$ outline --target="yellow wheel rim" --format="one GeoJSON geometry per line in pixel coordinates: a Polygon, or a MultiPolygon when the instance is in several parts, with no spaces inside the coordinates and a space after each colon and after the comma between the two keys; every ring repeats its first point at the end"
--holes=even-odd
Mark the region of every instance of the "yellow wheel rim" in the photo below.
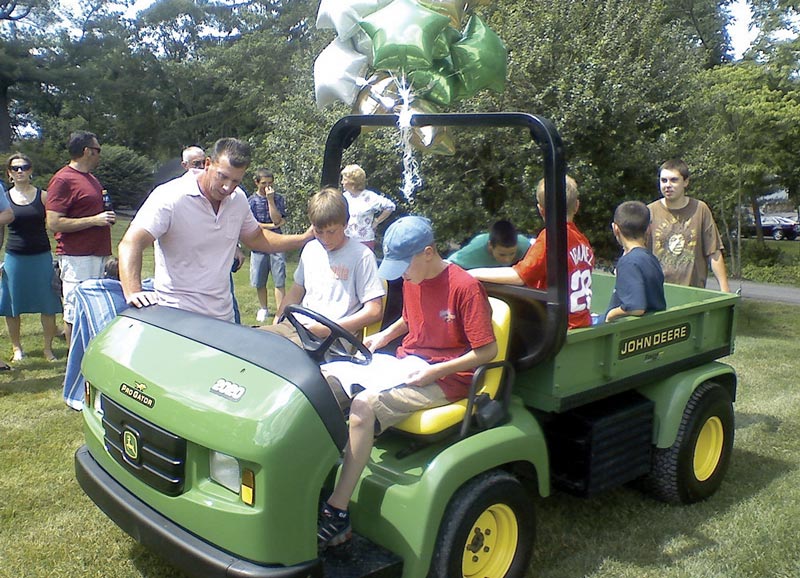
{"type": "Polygon", "coordinates": [[[714,416],[708,419],[702,428],[698,437],[695,449],[693,463],[695,476],[697,480],[703,482],[710,478],[718,466],[723,451],[724,439],[724,430],[722,422],[719,417],[714,416]]]}
{"type": "Polygon", "coordinates": [[[496,504],[487,508],[475,522],[468,536],[464,551],[462,566],[464,578],[478,577],[483,578],[501,578],[505,576],[511,565],[518,547],[519,531],[517,519],[512,509],[504,504],[496,504]]]}

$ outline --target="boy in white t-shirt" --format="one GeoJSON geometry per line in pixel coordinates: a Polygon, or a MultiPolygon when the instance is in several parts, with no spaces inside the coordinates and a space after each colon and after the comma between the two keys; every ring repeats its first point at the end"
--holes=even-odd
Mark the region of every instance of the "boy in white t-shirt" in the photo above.
{"type": "MultiPolygon", "coordinates": [[[[376,259],[372,251],[362,244],[347,237],[345,231],[349,216],[347,204],[341,192],[333,188],[325,188],[314,195],[308,202],[308,215],[316,239],[304,246],[294,277],[294,285],[290,288],[276,313],[274,325],[266,329],[280,333],[299,343],[296,331],[287,321],[279,322],[286,306],[293,304],[299,304],[328,318],[354,334],[382,318],[385,289],[378,275],[376,259]]],[[[329,334],[329,329],[316,322],[308,321],[303,324],[318,337],[323,338],[329,334]]]]}

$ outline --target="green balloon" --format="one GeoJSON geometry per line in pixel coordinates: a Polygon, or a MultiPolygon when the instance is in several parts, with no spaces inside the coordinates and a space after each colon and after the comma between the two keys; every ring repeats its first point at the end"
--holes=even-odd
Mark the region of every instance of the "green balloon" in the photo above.
{"type": "Polygon", "coordinates": [[[457,99],[457,82],[458,78],[453,69],[450,58],[436,61],[430,69],[423,69],[412,71],[409,75],[413,94],[425,97],[428,101],[441,106],[447,106],[457,99]]]}
{"type": "Polygon", "coordinates": [[[429,68],[432,64],[434,47],[437,36],[449,25],[449,18],[421,6],[411,0],[394,0],[390,4],[361,20],[360,25],[371,38],[373,45],[373,67],[377,70],[393,70],[405,72],[421,68],[429,68]]]}
{"type": "Polygon", "coordinates": [[[464,93],[458,95],[465,97],[472,96],[480,90],[486,88],[499,92],[503,92],[507,70],[507,50],[501,39],[476,15],[472,15],[464,32],[462,39],[453,44],[450,49],[455,69],[462,81],[464,93]]]}
{"type": "Polygon", "coordinates": [[[461,28],[467,4],[466,0],[417,0],[421,5],[434,11],[444,15],[450,18],[452,27],[461,28]]]}
{"type": "Polygon", "coordinates": [[[462,38],[461,33],[451,26],[447,26],[435,39],[433,51],[433,60],[435,61],[450,57],[450,46],[462,38]]]}

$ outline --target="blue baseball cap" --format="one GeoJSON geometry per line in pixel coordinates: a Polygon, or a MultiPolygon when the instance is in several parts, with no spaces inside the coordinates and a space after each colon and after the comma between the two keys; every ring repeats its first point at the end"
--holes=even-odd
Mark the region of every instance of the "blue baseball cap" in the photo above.
{"type": "Polygon", "coordinates": [[[431,221],[425,217],[417,216],[407,216],[394,221],[384,234],[383,247],[384,258],[379,268],[379,275],[386,280],[394,280],[403,275],[409,266],[412,258],[417,254],[422,252],[426,246],[433,245],[434,237],[431,221]]]}

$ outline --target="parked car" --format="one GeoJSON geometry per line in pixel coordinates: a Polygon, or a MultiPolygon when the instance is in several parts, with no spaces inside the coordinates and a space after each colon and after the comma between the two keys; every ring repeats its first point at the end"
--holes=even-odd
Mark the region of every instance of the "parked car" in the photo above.
{"type": "MultiPolygon", "coordinates": [[[[761,229],[764,237],[770,237],[776,240],[795,240],[800,234],[800,225],[797,221],[787,217],[776,215],[763,215],[761,218],[761,229]]],[[[742,237],[756,237],[756,231],[755,223],[752,218],[748,218],[747,222],[742,222],[742,237]]]]}

